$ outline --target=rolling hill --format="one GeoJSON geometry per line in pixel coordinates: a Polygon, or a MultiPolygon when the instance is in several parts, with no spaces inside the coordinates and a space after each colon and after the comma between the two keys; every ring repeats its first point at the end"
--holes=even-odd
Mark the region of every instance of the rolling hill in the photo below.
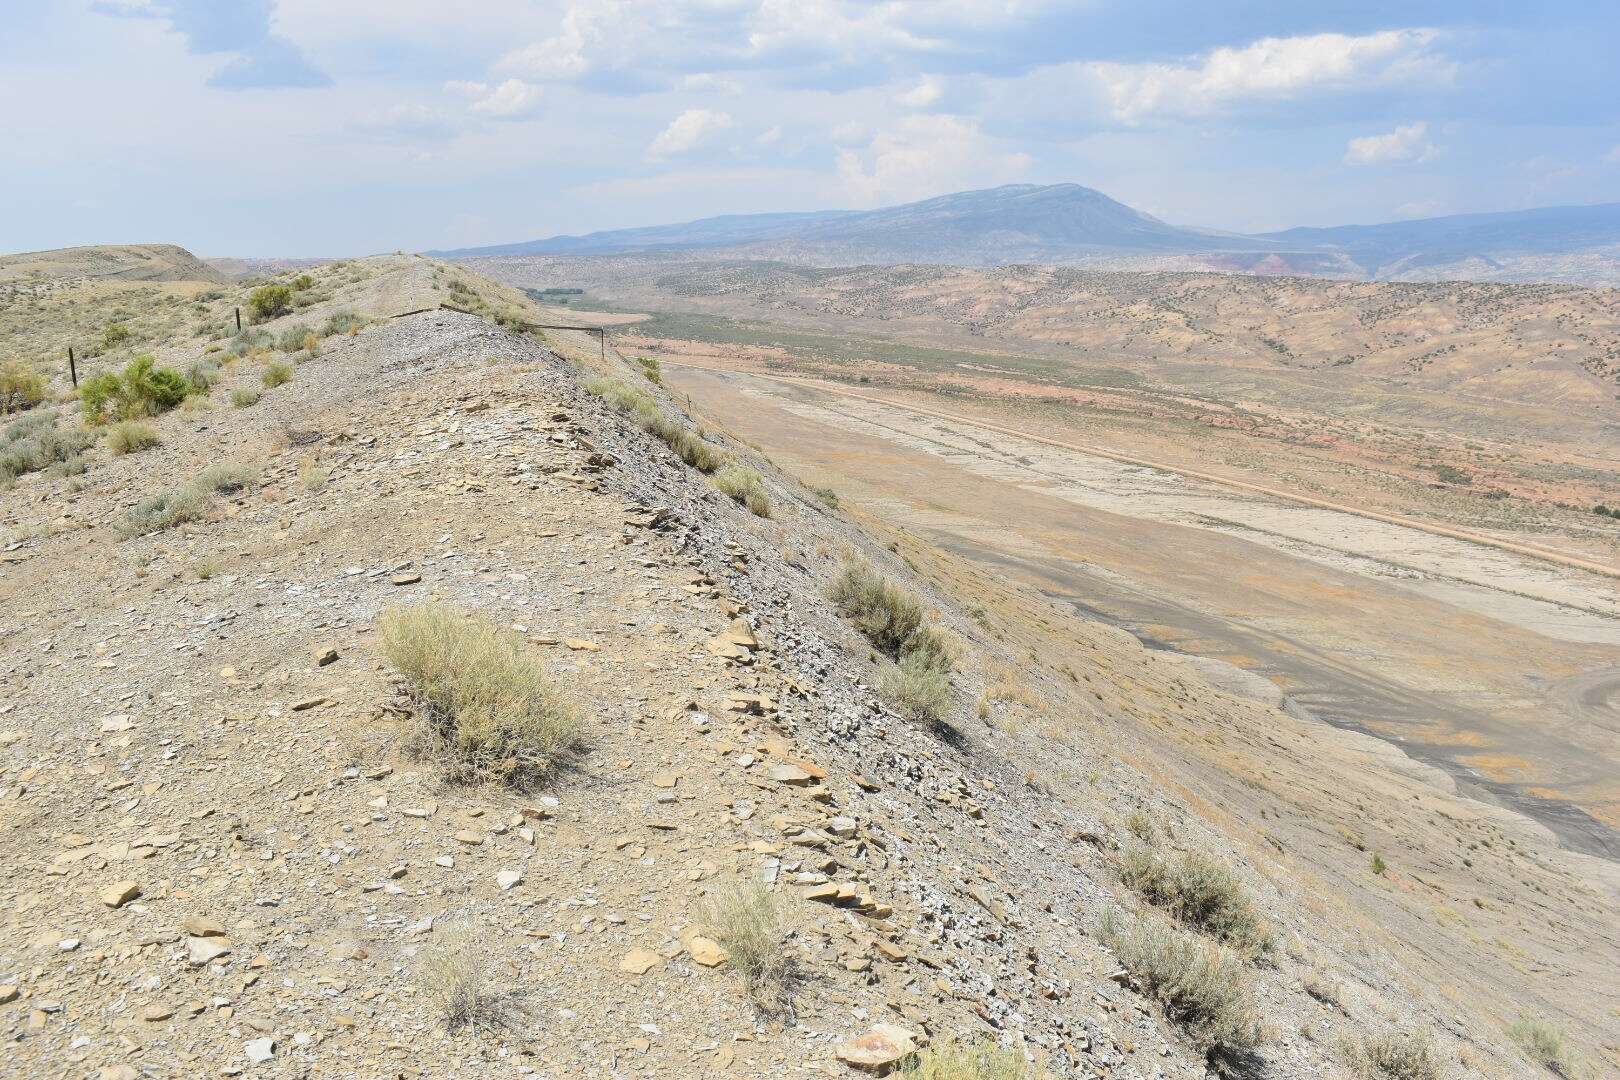
{"type": "Polygon", "coordinates": [[[551,255],[698,254],[831,266],[912,263],[982,266],[1018,263],[1081,264],[1098,269],[1161,270],[1217,270],[1242,273],[1404,281],[1463,280],[1620,285],[1620,203],[1451,216],[1372,225],[1293,229],[1253,236],[1169,224],[1079,184],[1025,185],[957,193],[876,210],[732,215],[670,225],[609,231],[434,253],[452,258],[551,255]]]}

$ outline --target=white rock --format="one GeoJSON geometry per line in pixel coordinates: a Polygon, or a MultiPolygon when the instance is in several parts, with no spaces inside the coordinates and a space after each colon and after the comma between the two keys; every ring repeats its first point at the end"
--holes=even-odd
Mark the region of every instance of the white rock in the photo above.
{"type": "Polygon", "coordinates": [[[269,1037],[263,1037],[249,1041],[244,1044],[244,1050],[251,1063],[261,1063],[269,1060],[275,1055],[275,1041],[269,1037]]]}

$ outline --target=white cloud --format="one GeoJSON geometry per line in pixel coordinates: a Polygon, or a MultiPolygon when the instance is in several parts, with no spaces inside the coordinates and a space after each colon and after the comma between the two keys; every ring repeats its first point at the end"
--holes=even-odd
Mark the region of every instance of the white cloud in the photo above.
{"type": "Polygon", "coordinates": [[[348,132],[355,136],[374,142],[388,144],[417,144],[447,140],[456,135],[456,128],[450,117],[439,111],[419,104],[399,104],[377,112],[362,115],[349,123],[348,132]]]}
{"type": "Polygon", "coordinates": [[[468,106],[472,112],[500,120],[517,120],[532,116],[541,105],[543,95],[540,87],[517,79],[508,79],[468,106]]]}
{"type": "Polygon", "coordinates": [[[756,144],[763,146],[768,146],[779,142],[783,136],[784,132],[781,125],[775,125],[758,135],[755,140],[756,144]]]}
{"type": "Polygon", "coordinates": [[[1395,207],[1393,213],[1395,217],[1407,219],[1429,217],[1438,215],[1446,208],[1443,201],[1435,199],[1424,199],[1404,203],[1395,207]]]}
{"type": "Polygon", "coordinates": [[[899,95],[900,104],[913,108],[925,108],[935,104],[944,96],[944,83],[936,76],[927,76],[912,88],[899,95]]]}
{"type": "Polygon", "coordinates": [[[676,116],[648,147],[647,156],[653,159],[661,159],[691,151],[732,125],[733,121],[727,112],[705,109],[689,109],[676,116]]]}
{"type": "Polygon", "coordinates": [[[694,73],[682,77],[678,84],[681,90],[692,92],[712,92],[735,96],[743,92],[743,85],[734,79],[712,73],[694,73]]]}
{"type": "Polygon", "coordinates": [[[448,93],[466,97],[479,97],[485,95],[489,88],[487,83],[475,81],[452,80],[444,83],[442,88],[448,93]]]}
{"type": "Polygon", "coordinates": [[[1608,163],[1615,164],[1620,164],[1620,144],[1618,144],[1605,155],[1603,160],[1608,163]]]}
{"type": "Polygon", "coordinates": [[[845,148],[838,154],[838,173],[854,199],[867,204],[889,200],[914,199],[962,188],[1011,182],[1023,176],[1034,162],[1028,154],[1004,152],[971,121],[956,116],[919,114],[903,117],[894,127],[875,136],[864,152],[845,148]]]}
{"type": "Polygon", "coordinates": [[[1420,121],[1412,124],[1398,126],[1389,133],[1353,138],[1349,141],[1343,160],[1348,164],[1369,165],[1373,164],[1416,163],[1431,160],[1437,149],[1428,137],[1428,124],[1420,121]]]}
{"type": "Polygon", "coordinates": [[[1202,57],[1178,64],[1089,62],[1077,65],[1079,72],[1096,85],[1115,119],[1130,123],[1156,116],[1198,116],[1218,113],[1234,105],[1257,101],[1285,101],[1319,91],[1356,91],[1376,87],[1425,82],[1449,83],[1455,72],[1455,63],[1430,50],[1440,35],[1432,29],[1401,29],[1356,36],[1332,33],[1284,38],[1263,38],[1240,48],[1218,48],[1202,57]]]}

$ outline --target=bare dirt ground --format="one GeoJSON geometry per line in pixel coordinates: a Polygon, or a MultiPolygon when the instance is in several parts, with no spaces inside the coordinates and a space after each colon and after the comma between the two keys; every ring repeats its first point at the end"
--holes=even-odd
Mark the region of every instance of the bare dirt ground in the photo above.
{"type": "Polygon", "coordinates": [[[1049,591],[1165,646],[1230,661],[1274,679],[1296,702],[1329,721],[1393,738],[1418,758],[1449,767],[1461,782],[1538,817],[1578,851],[1620,857],[1620,713],[1607,703],[1620,650],[1620,602],[1612,579],[1389,524],[1200,484],[1181,475],[1133,467],[799,383],[671,367],[671,384],[691,394],[698,409],[836,489],[882,502],[883,512],[964,553],[1018,568],[1049,591]],[[1577,711],[1564,684],[1584,678],[1577,711]]]}

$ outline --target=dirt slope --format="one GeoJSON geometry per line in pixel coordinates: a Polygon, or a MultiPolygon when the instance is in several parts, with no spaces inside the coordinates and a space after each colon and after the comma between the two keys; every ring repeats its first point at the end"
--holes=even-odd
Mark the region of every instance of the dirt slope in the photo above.
{"type": "Polygon", "coordinates": [[[97,245],[0,256],[0,283],[68,282],[81,280],[170,281],[224,282],[225,276],[183,248],[173,245],[131,245],[97,245]]]}
{"type": "MultiPolygon", "coordinates": [[[[1532,826],[1463,801],[1379,742],[1356,742],[1224,691],[1103,626],[1084,622],[856,512],[834,511],[745,446],[711,433],[708,441],[762,471],[774,514],[756,518],[583,387],[595,346],[516,333],[477,316],[433,309],[328,339],[255,406],[225,409],[224,393],[257,384],[264,358],[247,352],[215,390],[216,408],[160,418],[161,447],[118,458],[96,449],[82,477],[27,475],[0,502],[12,538],[0,566],[9,618],[0,630],[0,857],[12,871],[0,889],[0,1016],[15,1039],[6,1069],[16,1076],[722,1076],[847,1075],[836,1048],[875,1023],[899,1024],[923,1040],[998,1038],[1061,1076],[1202,1077],[1205,1058],[1098,940],[1102,912],[1138,908],[1114,870],[1134,812],[1166,849],[1203,851],[1231,864],[1280,941],[1271,961],[1243,966],[1267,1035],[1247,1075],[1341,1076],[1340,1039],[1419,1027],[1465,1075],[1537,1076],[1502,1032],[1520,1010],[1556,1017],[1591,1055],[1614,1055],[1616,912],[1532,826]],[[537,793],[452,785],[405,744],[407,704],[377,645],[378,615],[431,597],[450,600],[511,626],[585,720],[588,748],[579,766],[537,793]],[[873,654],[824,597],[851,553],[919,592],[958,652],[950,739],[903,720],[879,697],[873,654]],[[764,881],[778,898],[799,986],[790,1019],[757,1016],[729,963],[708,966],[704,901],[740,880],[764,881]],[[521,1009],[503,1031],[449,1033],[423,985],[428,958],[468,939],[521,1009]],[[181,527],[124,540],[112,526],[129,506],[223,460],[260,466],[257,477],[181,527]],[[1387,877],[1366,871],[1367,847],[1390,856],[1387,877]]],[[[387,317],[441,300],[536,316],[517,294],[425,260],[394,257],[315,271],[330,302],[387,317]]],[[[204,346],[179,337],[159,348],[175,364],[204,346]]],[[[272,333],[325,313],[319,305],[267,326],[272,333]]]]}

